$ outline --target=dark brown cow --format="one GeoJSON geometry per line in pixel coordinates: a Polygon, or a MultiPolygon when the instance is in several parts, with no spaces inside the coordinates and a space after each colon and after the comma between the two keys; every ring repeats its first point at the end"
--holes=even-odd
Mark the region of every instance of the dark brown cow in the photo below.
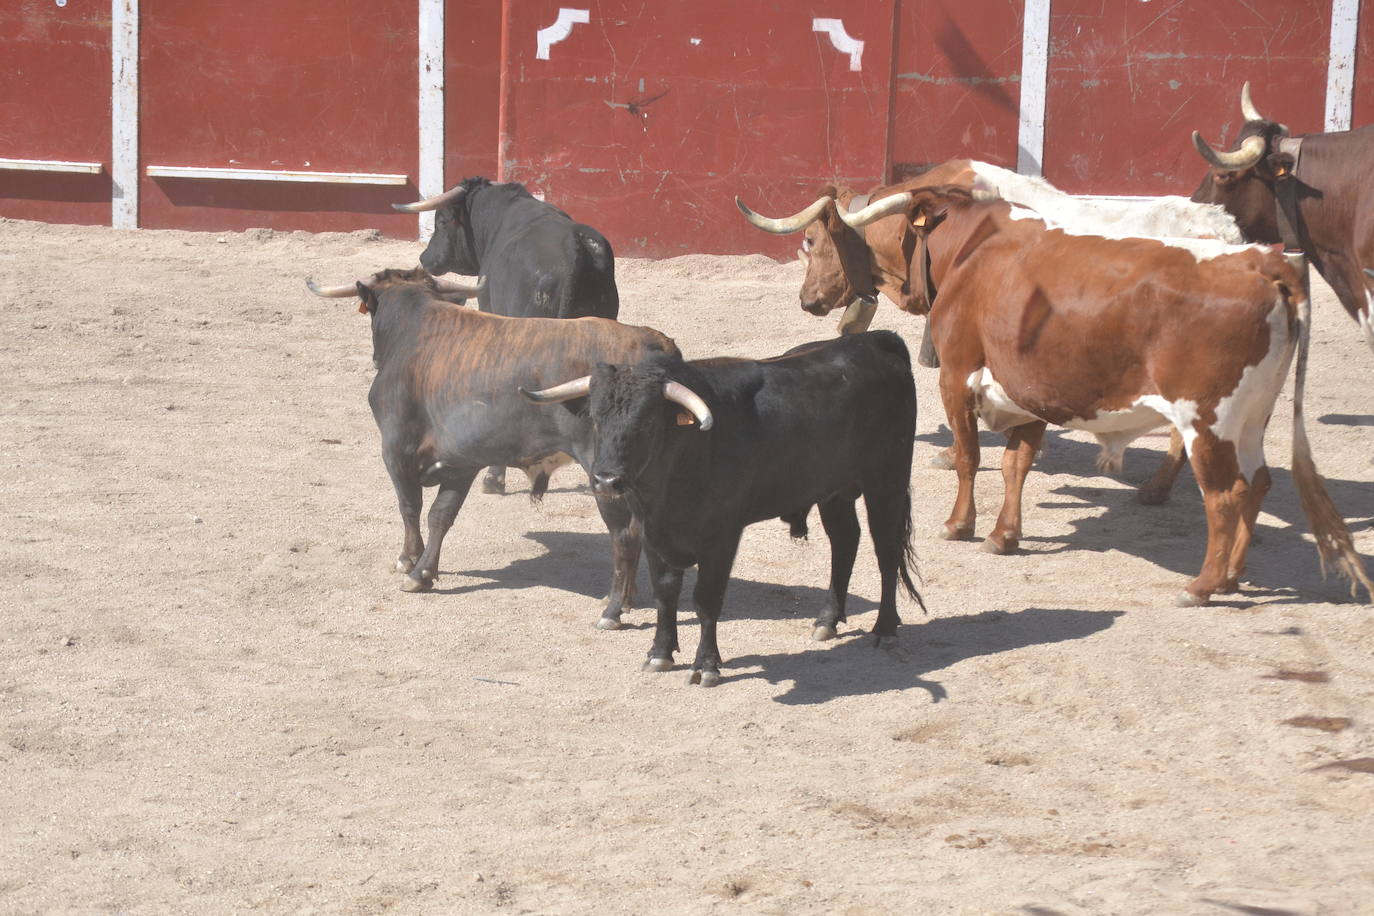
{"type": "MultiPolygon", "coordinates": [[[[998,197],[1106,237],[1160,237],[1213,238],[1238,243],[1244,240],[1232,217],[1219,206],[1199,204],[1177,195],[1148,200],[1109,200],[1077,197],[1063,193],[1046,182],[977,160],[953,159],[901,184],[877,188],[862,196],[828,187],[813,204],[793,216],[777,219],[759,216],[737,198],[737,206],[756,227],[775,233],[805,231],[800,256],[808,267],[800,294],[802,309],[820,315],[847,305],[840,327],[841,333],[863,331],[869,324],[878,292],[908,312],[926,296],[921,277],[911,278],[908,267],[920,235],[899,214],[880,218],[861,228],[851,227],[840,217],[852,208],[921,187],[944,186],[993,189],[998,197]]],[[[1153,479],[1138,492],[1140,502],[1150,504],[1164,502],[1184,461],[1181,438],[1174,436],[1168,456],[1153,479]]],[[[921,348],[920,363],[929,366],[937,365],[926,340],[921,348]]],[[[946,451],[933,461],[937,466],[952,467],[952,455],[946,451]]]]}
{"type": "MultiPolygon", "coordinates": [[[[594,453],[592,422],[574,410],[542,408],[520,396],[519,387],[534,389],[590,372],[600,362],[636,362],[652,355],[679,355],[671,339],[649,328],[626,326],[605,318],[512,318],[491,315],[453,305],[444,298],[471,294],[417,271],[384,270],[365,282],[332,288],[310,287],[320,296],[361,298],[360,311],[371,316],[374,360],[377,370],[368,398],[381,435],[384,461],[396,491],[404,528],[404,543],[396,568],[406,574],[403,591],[429,590],[439,569],[440,547],[480,469],[493,465],[523,468],[533,481],[532,497],[542,496],[552,470],[570,459],[589,469],[594,453]],[[423,486],[437,485],[439,489],[429,509],[429,545],[424,544],[419,527],[423,486]]],[[[609,599],[598,626],[614,630],[633,591],[642,535],[622,496],[598,492],[595,499],[612,537],[614,577],[609,599]]]]}
{"type": "Polygon", "coordinates": [[[1170,424],[1182,435],[1204,499],[1208,524],[1207,550],[1201,571],[1178,598],[1182,605],[1206,604],[1214,593],[1237,591],[1259,507],[1271,483],[1263,452],[1264,431],[1292,359],[1301,342],[1295,410],[1294,475],[1325,564],[1333,563],[1355,583],[1373,586],[1313,467],[1301,423],[1309,307],[1298,270],[1269,248],[1203,240],[1110,239],[1049,226],[1035,213],[1001,201],[978,202],[962,187],[934,187],[891,196],[843,219],[855,229],[896,214],[916,233],[911,270],[919,279],[906,307],[927,315],[940,359],[940,390],[954,438],[960,492],[940,536],[965,540],[974,534],[973,482],[979,459],[976,417],[1010,437],[1002,466],[1006,490],[1002,510],[984,546],[996,554],[1016,548],[1021,534],[1021,489],[1047,423],[1091,431],[1103,446],[1102,465],[1118,466],[1127,443],[1151,429],[1170,424]]]}
{"type": "Polygon", "coordinates": [[[1361,269],[1374,267],[1374,192],[1369,179],[1374,170],[1374,126],[1345,131],[1292,137],[1287,126],[1262,116],[1251,101],[1248,82],[1242,87],[1241,110],[1244,120],[1235,151],[1214,151],[1196,131],[1193,135],[1194,144],[1211,167],[1192,196],[1195,201],[1220,204],[1232,214],[1249,241],[1276,243],[1285,242],[1279,227],[1277,184],[1287,175],[1293,179],[1296,224],[1293,228],[1297,241],[1348,312],[1359,323],[1369,347],[1374,350],[1374,325],[1361,269]]]}

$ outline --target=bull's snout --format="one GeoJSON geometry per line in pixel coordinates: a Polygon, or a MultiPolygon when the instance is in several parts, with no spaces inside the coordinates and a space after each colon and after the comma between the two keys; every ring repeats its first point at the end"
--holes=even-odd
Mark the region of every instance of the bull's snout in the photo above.
{"type": "Polygon", "coordinates": [[[615,495],[624,494],[625,484],[624,476],[617,472],[609,472],[597,471],[592,474],[592,486],[594,492],[615,495]]]}
{"type": "Polygon", "coordinates": [[[801,303],[801,308],[805,311],[813,315],[820,316],[824,316],[829,313],[829,309],[822,300],[803,301],[801,303]]]}

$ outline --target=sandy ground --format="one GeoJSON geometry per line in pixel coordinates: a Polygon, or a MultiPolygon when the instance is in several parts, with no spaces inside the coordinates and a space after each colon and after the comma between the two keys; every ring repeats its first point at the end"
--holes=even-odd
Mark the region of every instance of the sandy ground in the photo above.
{"type": "MultiPolygon", "coordinates": [[[[473,493],[450,537],[435,593],[404,595],[391,568],[402,534],[365,396],[371,373],[368,327],[351,302],[313,299],[301,281],[345,282],[385,266],[413,266],[420,246],[355,235],[131,233],[0,220],[0,440],[3,612],[0,634],[0,910],[7,913],[430,912],[1061,913],[1374,913],[1374,774],[1332,764],[1374,756],[1374,617],[1319,571],[1288,471],[1289,407],[1281,405],[1267,443],[1276,476],[1243,595],[1208,609],[1176,609],[1173,597],[1200,566],[1205,528],[1197,489],[1186,475],[1167,506],[1144,508],[1132,500],[1168,440],[1148,437],[1129,453],[1123,480],[1098,475],[1088,438],[1057,431],[1029,484],[1024,551],[1004,558],[933,537],[953,501],[953,477],[925,463],[947,441],[931,371],[917,370],[922,406],[913,489],[928,618],[908,603],[898,649],[875,651],[861,635],[876,615],[877,577],[866,535],[852,587],[851,626],[832,644],[810,642],[829,554],[815,517],[811,543],[793,544],[780,521],[757,525],[745,536],[720,627],[725,679],[714,691],[687,687],[685,672],[641,673],[652,618],[644,577],[628,630],[594,630],[610,571],[606,535],[577,470],[560,472],[545,503],[473,493]]],[[[763,257],[621,262],[622,319],[663,329],[690,355],[771,355],[834,330],[796,308],[800,268],[763,257]]],[[[1318,299],[1308,414],[1317,459],[1365,554],[1374,554],[1370,359],[1353,324],[1326,291],[1318,299]]],[[[999,449],[984,450],[979,535],[1000,503],[999,449]]],[[[917,343],[922,322],[883,304],[876,321],[917,343]]],[[[695,650],[696,620],[684,613],[682,662],[695,650]]]]}

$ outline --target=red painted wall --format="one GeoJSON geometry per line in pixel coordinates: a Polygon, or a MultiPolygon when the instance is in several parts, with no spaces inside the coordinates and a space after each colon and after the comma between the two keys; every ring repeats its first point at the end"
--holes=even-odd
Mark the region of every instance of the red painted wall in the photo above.
{"type": "Polygon", "coordinates": [[[495,178],[497,170],[497,134],[500,68],[501,0],[448,0],[445,5],[445,187],[452,187],[467,177],[480,176],[495,178]]]}
{"type": "Polygon", "coordinates": [[[689,252],[763,251],[784,257],[795,249],[797,240],[767,236],[744,221],[732,201],[737,193],[763,213],[794,212],[813,200],[821,184],[836,181],[867,187],[881,182],[885,171],[893,15],[892,0],[859,4],[769,2],[718,4],[705,12],[700,5],[599,0],[589,1],[590,23],[574,25],[568,37],[550,48],[548,60],[537,59],[536,32],[555,23],[562,0],[531,0],[513,5],[506,50],[508,74],[506,178],[525,182],[576,217],[604,231],[620,255],[665,256],[689,252]],[[813,17],[834,17],[840,6],[848,35],[865,42],[859,71],[850,70],[850,57],[836,50],[826,34],[812,32],[813,17]]]}
{"type": "Polygon", "coordinates": [[[1322,130],[1330,25],[1330,3],[1310,0],[1211,0],[1205,3],[1149,2],[1105,3],[1101,0],[1053,0],[1051,14],[1044,159],[1044,177],[1068,192],[1127,194],[1192,193],[1203,172],[1203,163],[1191,145],[1191,130],[1198,129],[1213,145],[1230,147],[1240,127],[1239,92],[1244,80],[1252,81],[1253,98],[1260,111],[1290,125],[1296,133],[1322,130]]]}
{"type": "Polygon", "coordinates": [[[1357,38],[1354,81],[1355,87],[1352,110],[1352,128],[1374,124],[1374,0],[1361,0],[1357,38]]]}
{"type": "Polygon", "coordinates": [[[414,237],[416,217],[392,212],[390,203],[415,199],[418,146],[417,5],[414,0],[237,0],[233,3],[188,3],[181,0],[141,0],[141,165],[258,168],[408,174],[410,186],[377,186],[142,177],[140,224],[155,228],[235,229],[263,226],[282,229],[345,230],[371,225],[399,237],[414,237]]]}
{"type": "Polygon", "coordinates": [[[49,173],[0,169],[0,214],[8,217],[83,224],[108,224],[110,220],[110,101],[111,67],[109,0],[73,0],[61,8],[51,0],[8,0],[0,5],[0,141],[0,158],[47,159],[104,163],[105,171],[98,175],[49,173]]]}
{"type": "Polygon", "coordinates": [[[904,178],[952,158],[970,157],[1015,169],[1017,155],[1022,43],[1022,0],[902,0],[897,42],[893,131],[894,178],[904,178]]]}

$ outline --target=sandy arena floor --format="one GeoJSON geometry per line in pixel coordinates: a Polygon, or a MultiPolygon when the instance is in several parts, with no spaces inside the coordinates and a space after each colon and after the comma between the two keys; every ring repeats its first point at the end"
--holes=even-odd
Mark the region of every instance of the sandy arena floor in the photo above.
{"type": "MultiPolygon", "coordinates": [[[[866,538],[852,585],[851,625],[835,643],[809,641],[829,562],[823,533],[794,545],[779,521],[746,533],[720,629],[725,679],[715,691],[686,687],[686,673],[641,674],[652,618],[644,576],[628,630],[594,630],[610,571],[605,531],[576,469],[560,472],[545,503],[473,493],[449,538],[436,592],[404,595],[391,568],[402,532],[365,396],[371,373],[368,327],[351,302],[310,297],[304,277],[335,283],[417,260],[419,245],[354,235],[135,233],[0,220],[0,438],[3,616],[0,638],[0,910],[7,913],[436,912],[1145,914],[1162,913],[1343,914],[1374,911],[1374,774],[1337,763],[1374,757],[1374,612],[1321,575],[1289,475],[1289,407],[1281,404],[1267,440],[1275,478],[1243,595],[1209,609],[1176,609],[1173,596],[1200,566],[1205,530],[1198,491],[1186,474],[1167,506],[1139,507],[1132,497],[1168,440],[1148,437],[1129,453],[1123,480],[1099,475],[1088,436],[1055,431],[1028,488],[1024,551],[1005,558],[933,536],[953,502],[953,476],[926,463],[947,442],[932,371],[917,370],[922,402],[913,489],[928,618],[906,603],[899,649],[876,651],[861,636],[876,615],[877,573],[866,538]]],[[[797,309],[800,267],[751,256],[620,262],[623,320],[668,332],[688,355],[771,355],[834,329],[797,309]]],[[[1317,302],[1308,414],[1317,462],[1366,555],[1374,555],[1371,360],[1355,326],[1324,289],[1317,302]]],[[[980,536],[1000,504],[1000,448],[985,449],[979,490],[980,536]]],[[[918,342],[922,322],[883,303],[876,323],[918,342]]],[[[684,613],[682,662],[695,651],[695,617],[684,613]]]]}

